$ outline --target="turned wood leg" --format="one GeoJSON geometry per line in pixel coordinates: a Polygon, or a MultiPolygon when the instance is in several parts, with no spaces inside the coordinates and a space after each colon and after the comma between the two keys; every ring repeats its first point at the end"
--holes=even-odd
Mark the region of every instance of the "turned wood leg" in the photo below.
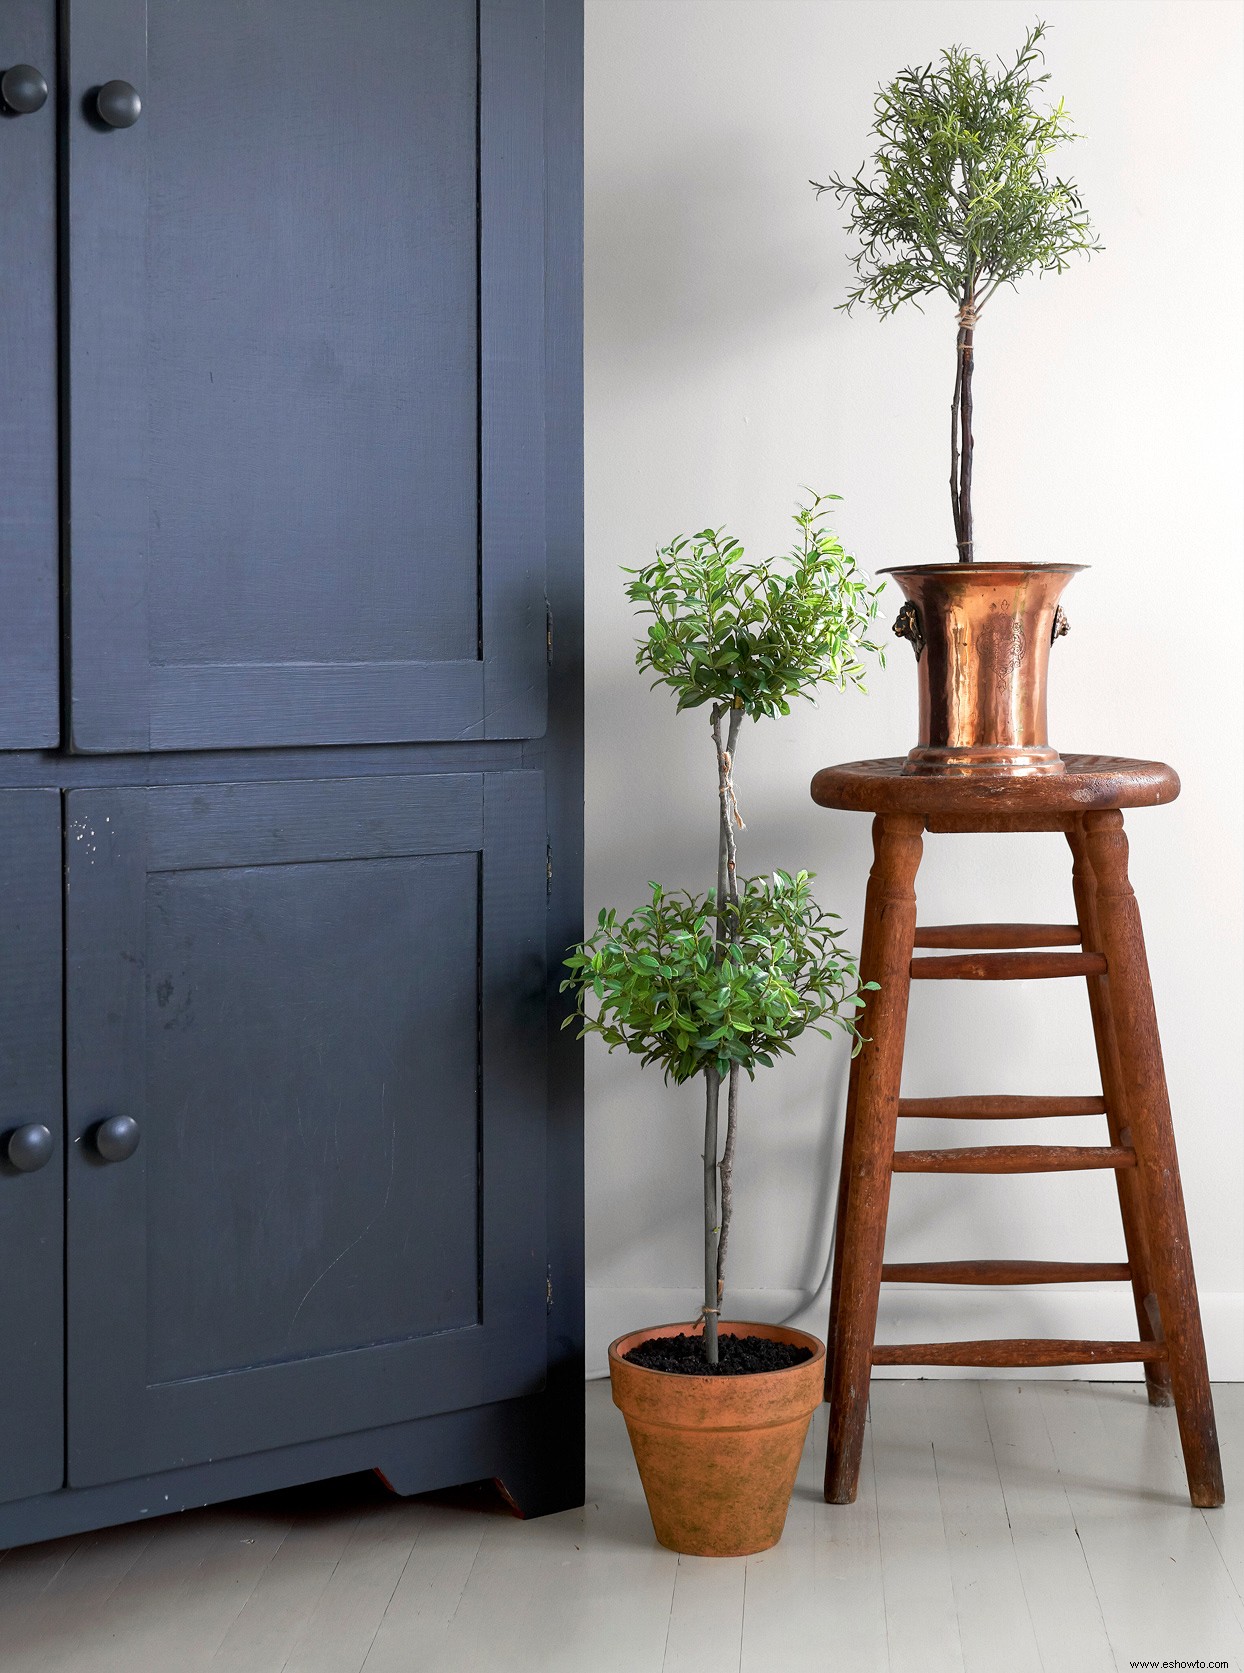
{"type": "Polygon", "coordinates": [[[1108,968],[1106,980],[1113,1020],[1125,1106],[1137,1159],[1137,1175],[1148,1239],[1152,1281],[1168,1352],[1171,1380],[1192,1503],[1199,1507],[1214,1507],[1224,1502],[1224,1488],[1200,1314],[1155,1010],[1139,913],[1127,872],[1127,844],[1121,812],[1112,810],[1084,815],[1085,847],[1095,881],[1097,927],[1108,968]]]}
{"type": "Polygon", "coordinates": [[[858,1058],[851,1063],[836,1202],[829,1314],[826,1342],[824,1381],[824,1400],[829,1401],[831,1393],[835,1342],[840,1302],[843,1236],[849,1180],[850,1161],[853,1143],[853,1109],[858,1058]]]}
{"type": "MultiPolygon", "coordinates": [[[[843,1240],[855,1124],[855,1110],[861,1057],[857,1054],[850,1063],[835,1216],[830,1304],[826,1343],[824,1397],[828,1402],[831,1392],[835,1342],[840,1302],[843,1240]]],[[[880,921],[878,868],[875,862],[867,884],[861,936],[860,963],[861,981],[870,979],[866,973],[876,962],[876,932],[880,921]]],[[[860,1020],[861,1031],[871,1034],[872,1001],[876,996],[868,995],[869,1003],[860,1020]]],[[[874,860],[876,856],[878,835],[874,822],[874,860]]]]}
{"type": "Polygon", "coordinates": [[[869,995],[861,1026],[867,1038],[855,1062],[848,1101],[845,1161],[836,1244],[835,1316],[831,1326],[832,1362],[828,1392],[830,1402],[825,1497],[830,1503],[850,1503],[856,1497],[866,1415],[893,1157],[916,918],[915,880],[921,858],[923,819],[912,815],[878,815],[873,824],[874,860],[869,884],[860,968],[861,981],[877,981],[880,990],[869,995]]]}
{"type": "MultiPolygon", "coordinates": [[[[1144,1340],[1162,1340],[1162,1331],[1152,1276],[1148,1235],[1139,1178],[1135,1169],[1116,1169],[1115,1176],[1140,1338],[1144,1340]]],[[[1088,976],[1086,981],[1111,1146],[1130,1146],[1131,1132],[1108,983],[1104,976],[1088,976]]],[[[1083,951],[1102,952],[1097,916],[1096,887],[1088,857],[1082,820],[1075,820],[1066,833],[1073,857],[1073,889],[1083,951]]],[[[1149,1402],[1156,1406],[1171,1406],[1172,1400],[1169,1365],[1162,1362],[1147,1362],[1144,1369],[1149,1402]]]]}

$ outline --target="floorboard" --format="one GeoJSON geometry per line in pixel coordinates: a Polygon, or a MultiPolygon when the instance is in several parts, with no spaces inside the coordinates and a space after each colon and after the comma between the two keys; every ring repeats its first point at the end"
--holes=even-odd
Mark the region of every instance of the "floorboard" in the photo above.
{"type": "Polygon", "coordinates": [[[947,1380],[929,1380],[919,1384],[933,1455],[965,1673],[996,1673],[998,1644],[1009,1644],[1008,1673],[1043,1673],[1040,1649],[1007,1512],[1007,1507],[979,1385],[970,1385],[974,1399],[947,1380]]]}
{"type": "MultiPolygon", "coordinates": [[[[1039,1403],[1039,1383],[988,1381],[976,1385],[986,1416],[1018,1566],[1043,1667],[1061,1673],[1116,1673],[1116,1664],[1097,1591],[1039,1403]]],[[[1088,1397],[1089,1384],[1078,1384],[1088,1397]]]]}
{"type": "Polygon", "coordinates": [[[7,1673],[60,1673],[79,1659],[85,1646],[94,1654],[101,1653],[99,1626],[118,1589],[123,1586],[153,1541],[158,1525],[151,1523],[106,1530],[75,1541],[54,1541],[13,1555],[15,1559],[28,1555],[36,1572],[39,1555],[47,1552],[54,1562],[61,1548],[70,1543],[72,1550],[39,1590],[0,1600],[0,1619],[3,1623],[7,1673]]]}
{"type": "Polygon", "coordinates": [[[886,1668],[887,1658],[881,1564],[870,1428],[866,1430],[861,1486],[857,1502],[849,1507],[828,1507],[822,1495],[827,1411],[823,1406],[814,1417],[810,1441],[804,1453],[783,1539],[772,1551],[746,1558],[746,1586],[741,1673],[770,1673],[778,1667],[786,1673],[825,1673],[827,1667],[847,1669],[886,1668]]]}
{"type": "Polygon", "coordinates": [[[438,1504],[434,1518],[415,1545],[363,1664],[363,1673],[411,1673],[416,1645],[423,1665],[434,1668],[481,1546],[486,1518],[481,1513],[438,1504]]]}
{"type": "MultiPolygon", "coordinates": [[[[848,1508],[822,1502],[826,1411],[815,1414],[782,1542],[773,1551],[737,1561],[681,1558],[655,1544],[624,1429],[604,1383],[588,1386],[589,1500],[583,1509],[523,1524],[485,1488],[401,1501],[370,1477],[357,1477],[7,1552],[0,1557],[0,1661],[5,1673],[736,1673],[1124,1673],[1135,1660],[1218,1663],[1244,1673],[1244,1502],[1206,1513],[1188,1506],[1174,1412],[1149,1408],[1141,1383],[927,1379],[873,1385],[858,1499],[848,1508]]],[[[1244,1476],[1244,1384],[1215,1388],[1228,1494],[1244,1476]]]]}
{"type": "Polygon", "coordinates": [[[870,1408],[889,1673],[964,1673],[965,1663],[959,1626],[950,1553],[947,1544],[933,1440],[921,1383],[874,1381],[871,1392],[870,1408]]]}
{"type": "Polygon", "coordinates": [[[1244,1500],[1232,1495],[1232,1484],[1244,1481],[1244,1384],[1217,1385],[1214,1391],[1224,1469],[1228,1490],[1227,1503],[1214,1513],[1205,1517],[1206,1525],[1217,1547],[1238,1595],[1244,1597],[1244,1500]]]}
{"type": "Polygon", "coordinates": [[[208,1664],[211,1673],[275,1673],[284,1666],[316,1608],[363,1516],[374,1511],[379,1496],[370,1484],[365,1493],[359,1485],[326,1484],[321,1488],[271,1496],[271,1501],[248,1501],[258,1515],[263,1515],[268,1503],[292,1509],[293,1517],[288,1533],[274,1552],[234,1620],[213,1651],[208,1664]]]}
{"type": "Polygon", "coordinates": [[[588,1390],[588,1501],[583,1509],[523,1524],[505,1515],[489,1517],[474,1564],[432,1669],[437,1673],[479,1673],[479,1669],[523,1673],[660,1673],[667,1644],[679,1558],[655,1543],[620,1415],[611,1404],[607,1385],[596,1384],[588,1390]]]}
{"type": "Polygon", "coordinates": [[[1114,1397],[1067,1398],[1071,1384],[1045,1383],[1037,1394],[1097,1592],[1110,1641],[1121,1666],[1140,1659],[1239,1663],[1244,1656],[1244,1623],[1239,1596],[1207,1525],[1210,1514],[1189,1509],[1181,1463],[1171,1443],[1175,1412],[1149,1408],[1140,1385],[1104,1385],[1114,1397]],[[1144,1422],[1126,1422],[1128,1404],[1144,1422]]]}
{"type": "Polygon", "coordinates": [[[682,1556],[678,1558],[661,1673],[721,1673],[722,1668],[733,1670],[740,1667],[744,1613],[749,1564],[710,1558],[682,1556]]]}
{"type": "Polygon", "coordinates": [[[360,1673],[422,1531],[436,1512],[423,1502],[400,1501],[376,1507],[356,1525],[330,1578],[283,1665],[281,1673],[360,1673]]]}

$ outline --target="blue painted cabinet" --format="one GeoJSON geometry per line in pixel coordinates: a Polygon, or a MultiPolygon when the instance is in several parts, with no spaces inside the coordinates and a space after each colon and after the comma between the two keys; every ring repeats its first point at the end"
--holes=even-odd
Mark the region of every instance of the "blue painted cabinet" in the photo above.
{"type": "Polygon", "coordinates": [[[545,1369],[545,855],[542,775],[520,771],[70,791],[67,798],[69,1483],[89,1485],[541,1391],[545,1369]],[[101,1154],[100,1131],[118,1117],[134,1124],[137,1148],[118,1161],[101,1154]]]}
{"type": "Polygon", "coordinates": [[[57,131],[54,91],[56,74],[56,9],[52,0],[6,0],[0,11],[0,78],[24,66],[28,109],[18,112],[0,95],[0,365],[4,366],[0,414],[0,750],[56,747],[60,737],[60,611],[58,467],[57,131]],[[40,82],[48,91],[38,104],[40,82]]]}
{"type": "Polygon", "coordinates": [[[41,108],[0,110],[0,335],[23,386],[0,425],[0,1260],[0,1545],[354,1469],[376,1468],[401,1492],[494,1475],[532,1512],[580,1501],[582,1490],[581,1088],[557,986],[561,952],[579,931],[581,778],[580,0],[307,0],[293,15],[270,0],[17,0],[0,11],[0,69],[30,63],[50,87],[41,108]]]}
{"type": "Polygon", "coordinates": [[[119,131],[76,111],[68,123],[69,417],[70,736],[75,750],[185,749],[534,736],[544,731],[544,5],[528,0],[303,0],[292,17],[272,0],[86,0],[69,6],[68,48],[74,86],[88,90],[119,76],[141,89],[142,116],[119,131]]]}
{"type": "Polygon", "coordinates": [[[0,790],[0,1126],[0,1433],[0,1503],[56,1489],[63,1481],[63,1198],[61,968],[61,797],[54,789],[0,790]]]}

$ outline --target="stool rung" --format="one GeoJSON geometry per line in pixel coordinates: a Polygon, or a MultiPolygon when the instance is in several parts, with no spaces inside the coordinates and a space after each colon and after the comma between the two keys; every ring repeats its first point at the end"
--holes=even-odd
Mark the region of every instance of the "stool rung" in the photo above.
{"type": "Polygon", "coordinates": [[[872,1365],[946,1365],[992,1367],[1025,1367],[1160,1361],[1168,1357],[1164,1342],[1039,1339],[986,1339],[971,1341],[875,1345],[871,1357],[872,1365]]]}
{"type": "Polygon", "coordinates": [[[926,948],[993,949],[1032,948],[1081,945],[1080,925],[995,923],[991,924],[962,924],[939,926],[917,926],[914,946],[926,948]]]}
{"type": "Polygon", "coordinates": [[[978,1260],[889,1263],[882,1266],[882,1280],[886,1282],[977,1285],[1125,1281],[1132,1276],[1128,1263],[1080,1262],[982,1259],[978,1260]]]}
{"type": "Polygon", "coordinates": [[[985,1095],[961,1097],[900,1098],[897,1109],[900,1117],[972,1119],[1002,1119],[1075,1116],[1106,1114],[1106,1100],[1100,1095],[1082,1096],[985,1095]]]}
{"type": "Polygon", "coordinates": [[[892,1172],[941,1173],[978,1173],[1001,1174],[1081,1170],[1105,1168],[1122,1169],[1136,1166],[1135,1152],[1130,1148],[1110,1146],[1015,1145],[934,1150],[897,1151],[892,1154],[892,1172]]]}
{"type": "Polygon", "coordinates": [[[915,957],[910,961],[910,975],[913,980],[942,979],[993,980],[1043,979],[1104,974],[1107,966],[1105,957],[1098,953],[985,952],[968,953],[931,958],[915,957]]]}

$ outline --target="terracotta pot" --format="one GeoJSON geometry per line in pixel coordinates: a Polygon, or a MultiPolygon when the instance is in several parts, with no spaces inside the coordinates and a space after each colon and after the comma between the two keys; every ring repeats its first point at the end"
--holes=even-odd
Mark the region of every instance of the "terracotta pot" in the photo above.
{"type": "Polygon", "coordinates": [[[657,1539],[662,1545],[686,1555],[743,1556],[768,1549],[780,1540],[810,1420],[823,1395],[824,1347],[814,1336],[783,1326],[723,1321],[722,1335],[756,1335],[813,1349],[812,1359],[784,1370],[731,1377],[683,1375],[646,1369],[629,1363],[622,1356],[644,1340],[689,1331],[688,1324],[671,1324],[634,1332],[615,1340],[608,1352],[613,1399],[624,1415],[657,1539]]]}
{"type": "Polygon", "coordinates": [[[980,773],[1022,775],[1062,773],[1065,764],[1048,742],[1046,692],[1049,653],[1053,641],[1068,630],[1058,601],[1070,578],[1084,566],[1070,564],[950,563],[888,569],[907,598],[893,629],[912,643],[917,659],[919,687],[919,743],[908,755],[908,772],[958,775],[980,773]]]}

